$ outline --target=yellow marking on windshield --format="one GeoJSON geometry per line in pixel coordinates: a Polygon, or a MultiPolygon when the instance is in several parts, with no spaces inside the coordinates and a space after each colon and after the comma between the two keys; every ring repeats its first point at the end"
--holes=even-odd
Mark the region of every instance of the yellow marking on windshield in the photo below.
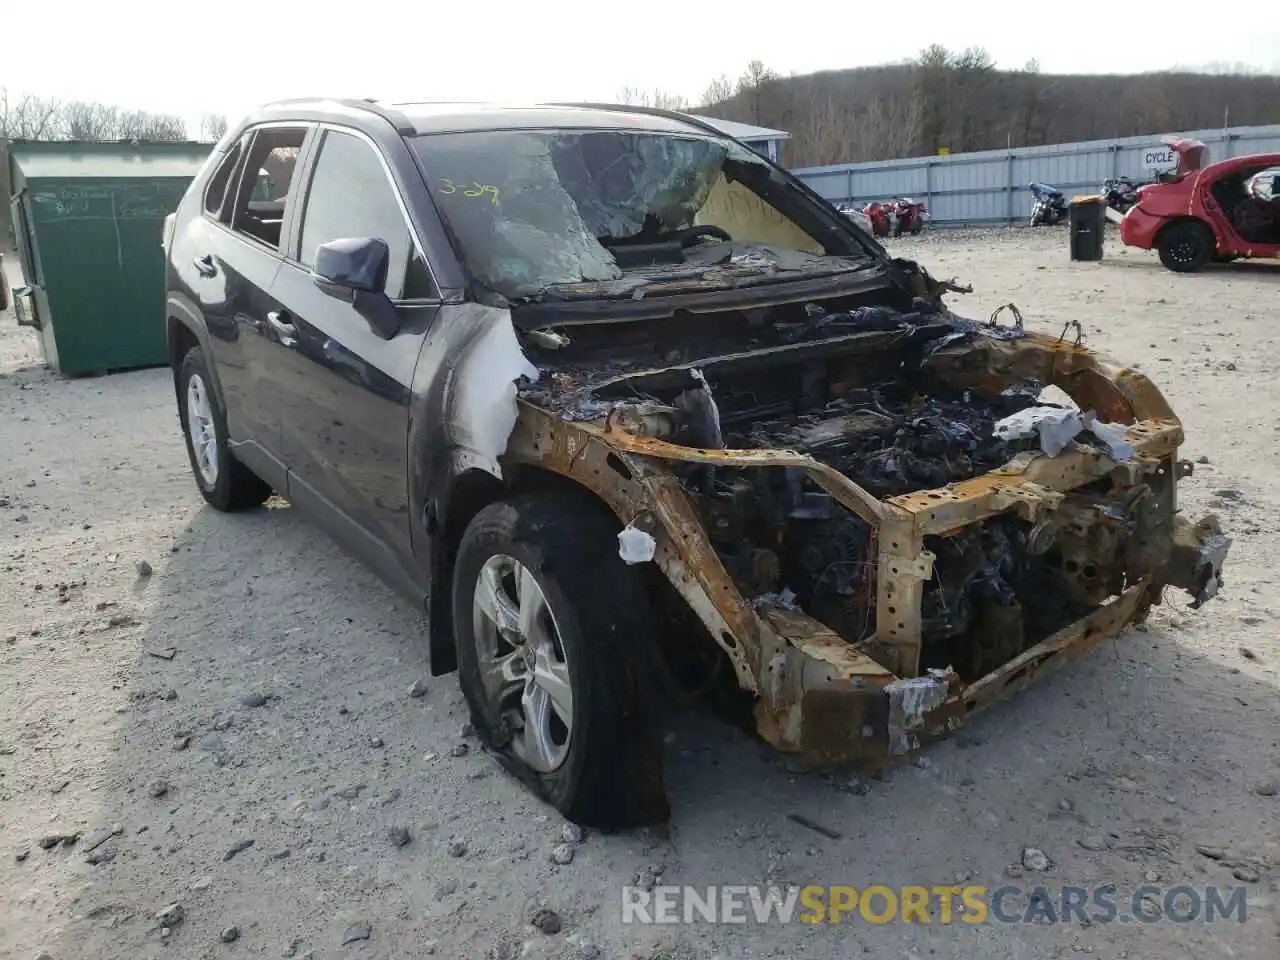
{"type": "Polygon", "coordinates": [[[473,199],[488,197],[492,204],[497,204],[499,200],[499,187],[474,182],[467,184],[458,184],[449,178],[439,178],[440,192],[445,195],[460,193],[465,197],[473,199]]]}

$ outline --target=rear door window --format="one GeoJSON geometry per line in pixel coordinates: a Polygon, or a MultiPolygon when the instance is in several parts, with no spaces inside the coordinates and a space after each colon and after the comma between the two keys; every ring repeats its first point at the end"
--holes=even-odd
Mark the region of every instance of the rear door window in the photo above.
{"type": "Polygon", "coordinates": [[[429,272],[413,238],[399,200],[397,191],[375,149],[360,137],[330,129],[324,135],[308,189],[302,223],[299,261],[308,268],[314,267],[317,246],[333,240],[347,238],[370,238],[383,240],[391,251],[385,292],[393,299],[423,299],[437,296],[429,272]]]}
{"type": "Polygon", "coordinates": [[[242,166],[234,203],[227,218],[232,230],[276,250],[280,249],[290,190],[300,151],[308,132],[307,126],[263,128],[255,133],[242,166]]]}

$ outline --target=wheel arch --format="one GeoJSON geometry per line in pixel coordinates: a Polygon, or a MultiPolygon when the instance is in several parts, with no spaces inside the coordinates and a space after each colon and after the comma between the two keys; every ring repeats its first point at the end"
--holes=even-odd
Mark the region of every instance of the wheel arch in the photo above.
{"type": "Polygon", "coordinates": [[[182,299],[171,295],[166,301],[166,349],[168,362],[173,375],[175,395],[178,389],[178,374],[184,357],[193,346],[199,346],[205,354],[207,369],[216,400],[223,411],[227,410],[219,375],[210,347],[209,335],[197,311],[182,299]]]}
{"type": "Polygon", "coordinates": [[[555,493],[578,500],[583,507],[608,516],[620,529],[622,525],[616,514],[601,497],[587,487],[550,469],[529,462],[509,465],[504,481],[480,468],[468,469],[454,478],[444,496],[435,500],[429,508],[431,536],[429,620],[429,653],[431,674],[435,676],[453,672],[457,666],[451,603],[453,569],[458,547],[469,523],[483,509],[493,503],[521,494],[541,492],[555,493]]]}
{"type": "Polygon", "coordinates": [[[1152,239],[1153,247],[1158,247],[1164,237],[1170,229],[1182,224],[1192,223],[1197,225],[1211,236],[1215,250],[1217,245],[1216,234],[1212,226],[1201,217],[1189,214],[1185,214],[1167,218],[1165,222],[1157,229],[1152,239]]]}

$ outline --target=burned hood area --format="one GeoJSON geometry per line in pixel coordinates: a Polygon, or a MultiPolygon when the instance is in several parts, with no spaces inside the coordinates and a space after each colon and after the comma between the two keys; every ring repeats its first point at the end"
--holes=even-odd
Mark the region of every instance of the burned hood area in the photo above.
{"type": "MultiPolygon", "coordinates": [[[[1020,316],[978,323],[953,314],[941,303],[941,285],[913,264],[895,260],[876,272],[853,294],[726,310],[662,309],[654,303],[647,319],[556,320],[545,304],[526,316],[513,312],[524,350],[541,375],[521,390],[522,399],[564,420],[595,423],[609,434],[652,438],[691,451],[728,451],[710,462],[687,462],[670,446],[662,460],[692,502],[717,555],[742,596],[755,606],[801,610],[853,645],[871,639],[877,632],[878,523],[843,506],[804,467],[733,466],[733,451],[791,451],[833,468],[881,503],[962,483],[998,470],[1019,456],[1090,447],[1121,459],[1126,453],[1107,432],[1117,429],[1034,378],[1013,378],[995,392],[954,383],[953,370],[995,342],[1024,338],[1020,316]],[[1045,428],[1067,421],[1068,436],[1045,428]]],[[[920,594],[919,670],[950,667],[969,682],[983,676],[1132,586],[1135,553],[1152,534],[1142,506],[1149,498],[1172,497],[1172,475],[1164,490],[1099,481],[1070,491],[1051,519],[1032,523],[1009,510],[922,540],[934,566],[920,594]]]]}

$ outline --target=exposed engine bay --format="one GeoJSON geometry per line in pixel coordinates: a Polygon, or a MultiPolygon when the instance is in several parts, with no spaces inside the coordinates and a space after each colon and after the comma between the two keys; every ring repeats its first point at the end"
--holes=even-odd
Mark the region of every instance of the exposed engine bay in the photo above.
{"type": "MultiPolygon", "coordinates": [[[[974,324],[917,298],[908,312],[877,305],[835,310],[816,304],[786,305],[751,316],[723,314],[671,319],[671,339],[627,344],[625,328],[609,327],[533,336],[539,366],[551,373],[524,395],[567,419],[601,421],[607,429],[705,451],[791,451],[831,466],[879,501],[948,488],[1001,469],[1021,454],[1059,450],[1073,441],[1104,456],[1115,452],[1114,431],[1121,428],[1078,411],[1070,397],[1042,398],[1043,382],[1022,377],[995,393],[956,381],[936,361],[980,340],[1008,341],[1023,337],[1022,325],[974,324]],[[1037,437],[1037,420],[1070,424],[1053,445],[1048,428],[1037,437]]],[[[1025,519],[1008,512],[922,539],[933,567],[921,590],[918,670],[951,667],[966,680],[975,680],[1114,597],[1134,582],[1150,521],[1143,506],[1172,496],[1172,463],[1149,481],[1120,488],[1109,479],[1069,492],[1051,517],[1025,519]]],[[[673,462],[670,468],[697,509],[707,535],[737,588],[756,603],[803,610],[851,645],[877,634],[877,527],[841,504],[802,468],[673,462]]]]}

